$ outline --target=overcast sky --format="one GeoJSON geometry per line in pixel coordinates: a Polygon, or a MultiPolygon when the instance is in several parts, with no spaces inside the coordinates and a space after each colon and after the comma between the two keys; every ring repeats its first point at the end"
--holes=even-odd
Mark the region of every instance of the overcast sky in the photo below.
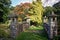
{"type": "Polygon", "coordinates": [[[60,0],[42,0],[43,5],[46,6],[51,6],[56,3],[60,1],[60,0]]]}
{"type": "MultiPolygon", "coordinates": [[[[46,6],[51,6],[56,3],[60,1],[60,0],[42,0],[43,5],[46,6]]],[[[10,5],[15,6],[21,3],[28,2],[32,2],[32,0],[11,0],[12,2],[12,4],[10,5]]]]}

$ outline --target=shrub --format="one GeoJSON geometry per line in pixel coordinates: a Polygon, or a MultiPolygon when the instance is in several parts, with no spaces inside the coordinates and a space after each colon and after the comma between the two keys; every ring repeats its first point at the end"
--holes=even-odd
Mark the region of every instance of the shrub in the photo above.
{"type": "Polygon", "coordinates": [[[10,35],[9,34],[8,26],[4,24],[0,24],[0,37],[6,38],[10,35]]]}
{"type": "Polygon", "coordinates": [[[43,26],[35,26],[33,25],[29,27],[29,30],[43,30],[44,29],[43,26]]]}

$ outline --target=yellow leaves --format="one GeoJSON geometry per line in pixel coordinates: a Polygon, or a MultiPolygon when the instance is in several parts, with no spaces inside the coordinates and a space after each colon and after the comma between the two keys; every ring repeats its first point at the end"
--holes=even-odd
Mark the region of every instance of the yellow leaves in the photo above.
{"type": "Polygon", "coordinates": [[[44,11],[41,1],[40,3],[37,1],[33,3],[32,7],[33,8],[29,10],[29,13],[33,15],[30,15],[30,18],[31,20],[41,24],[42,23],[43,11],[44,11]]]}
{"type": "Polygon", "coordinates": [[[22,20],[19,16],[18,20],[22,20]]]}
{"type": "Polygon", "coordinates": [[[41,23],[42,22],[41,18],[42,16],[41,16],[34,15],[30,16],[30,19],[35,22],[41,23]]]}
{"type": "Polygon", "coordinates": [[[18,20],[22,20],[19,16],[18,20]]]}

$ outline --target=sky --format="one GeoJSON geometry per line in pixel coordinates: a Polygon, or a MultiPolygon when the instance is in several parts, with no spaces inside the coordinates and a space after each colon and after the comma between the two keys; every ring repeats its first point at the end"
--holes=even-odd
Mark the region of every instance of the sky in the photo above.
{"type": "Polygon", "coordinates": [[[12,4],[10,5],[14,6],[19,5],[17,4],[28,2],[32,2],[32,0],[11,0],[12,4]]]}
{"type": "MultiPolygon", "coordinates": [[[[60,1],[60,0],[42,0],[43,6],[51,6],[56,3],[60,1]]],[[[17,4],[28,2],[32,2],[32,0],[11,0],[12,4],[10,5],[14,6],[19,5],[17,4]]]]}
{"type": "Polygon", "coordinates": [[[60,1],[60,0],[42,0],[43,5],[46,6],[51,6],[60,1]]]}

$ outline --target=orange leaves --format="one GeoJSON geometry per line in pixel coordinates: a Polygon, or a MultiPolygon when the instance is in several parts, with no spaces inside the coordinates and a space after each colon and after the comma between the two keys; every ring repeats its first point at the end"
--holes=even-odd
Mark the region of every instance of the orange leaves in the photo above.
{"type": "Polygon", "coordinates": [[[15,13],[20,14],[24,14],[25,9],[32,7],[31,6],[31,4],[29,3],[21,3],[21,4],[16,6],[14,10],[15,13]]]}

